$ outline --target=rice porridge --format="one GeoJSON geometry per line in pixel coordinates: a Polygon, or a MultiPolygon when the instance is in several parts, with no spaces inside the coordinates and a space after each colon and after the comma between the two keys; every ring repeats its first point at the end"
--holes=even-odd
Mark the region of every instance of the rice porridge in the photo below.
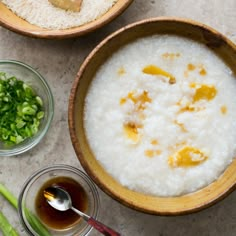
{"type": "Polygon", "coordinates": [[[104,168],[121,184],[132,190],[157,196],[177,196],[195,191],[207,185],[217,179],[231,162],[236,153],[236,98],[235,94],[236,88],[236,80],[230,68],[210,50],[204,45],[186,38],[172,35],[156,35],[137,40],[120,49],[107,60],[97,73],[90,87],[85,101],[84,124],[87,138],[94,155],[104,168]]]}

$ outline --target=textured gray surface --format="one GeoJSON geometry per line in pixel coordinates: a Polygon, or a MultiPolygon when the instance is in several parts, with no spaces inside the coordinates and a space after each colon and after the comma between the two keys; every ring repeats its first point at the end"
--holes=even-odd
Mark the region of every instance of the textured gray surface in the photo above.
{"type": "MultiPolygon", "coordinates": [[[[73,81],[81,63],[88,54],[97,44],[101,40],[110,33],[126,24],[150,17],[163,16],[177,16],[190,18],[201,22],[213,27],[227,36],[235,43],[236,41],[236,0],[197,0],[184,0],[180,1],[174,0],[135,0],[126,12],[107,26],[96,32],[80,38],[61,41],[52,41],[32,39],[15,34],[3,28],[0,28],[0,59],[14,59],[22,61],[29,64],[38,70],[47,80],[53,92],[55,100],[55,116],[51,127],[47,135],[40,144],[30,151],[22,155],[14,157],[1,157],[0,164],[0,181],[9,186],[14,194],[18,195],[21,187],[25,180],[35,171],[44,166],[56,163],[63,163],[72,165],[81,168],[71,144],[68,130],[67,119],[67,114],[68,98],[73,81]]],[[[224,200],[212,207],[201,212],[190,215],[175,217],[162,217],[149,215],[138,212],[121,205],[106,195],[100,190],[101,204],[100,220],[105,223],[119,230],[123,235],[158,236],[167,236],[171,235],[180,236],[184,235],[219,236],[230,236],[236,235],[236,192],[233,193],[224,200]]],[[[4,199],[0,195],[0,209],[8,216],[11,223],[20,231],[22,236],[26,235],[22,230],[15,212],[4,199]]],[[[94,231],[90,234],[94,236],[101,235],[94,231]]]]}

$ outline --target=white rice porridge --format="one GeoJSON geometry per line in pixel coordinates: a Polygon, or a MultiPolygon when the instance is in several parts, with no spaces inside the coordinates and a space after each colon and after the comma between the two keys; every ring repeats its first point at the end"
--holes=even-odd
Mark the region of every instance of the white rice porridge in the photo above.
{"type": "Polygon", "coordinates": [[[95,156],[106,170],[121,184],[132,190],[157,196],[177,196],[195,191],[207,185],[217,179],[231,162],[236,153],[236,124],[235,120],[236,114],[236,81],[230,68],[210,50],[206,46],[192,40],[172,35],[157,35],[140,39],[118,50],[98,71],[88,91],[85,104],[84,121],[87,139],[95,156]]]}

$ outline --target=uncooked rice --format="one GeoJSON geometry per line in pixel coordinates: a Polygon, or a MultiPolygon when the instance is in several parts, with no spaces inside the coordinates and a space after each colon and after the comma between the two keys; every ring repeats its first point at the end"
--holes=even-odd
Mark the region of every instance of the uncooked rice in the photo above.
{"type": "Polygon", "coordinates": [[[3,3],[16,14],[30,23],[38,26],[43,28],[52,29],[65,29],[73,27],[80,26],[86,23],[93,21],[101,16],[107,12],[118,0],[83,0],[80,12],[66,11],[62,9],[54,7],[48,0],[0,0],[3,3]]]}

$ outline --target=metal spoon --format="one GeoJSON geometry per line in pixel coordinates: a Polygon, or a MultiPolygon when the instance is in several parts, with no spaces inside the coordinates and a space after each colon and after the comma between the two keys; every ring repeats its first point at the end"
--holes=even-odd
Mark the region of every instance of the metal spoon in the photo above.
{"type": "Polygon", "coordinates": [[[100,222],[91,217],[75,208],[72,205],[72,201],[70,196],[68,192],[63,189],[59,187],[49,187],[44,190],[44,196],[49,204],[54,208],[60,211],[65,211],[70,209],[72,210],[82,217],[85,221],[96,229],[104,235],[109,236],[120,236],[120,234],[111,229],[100,222]]]}

